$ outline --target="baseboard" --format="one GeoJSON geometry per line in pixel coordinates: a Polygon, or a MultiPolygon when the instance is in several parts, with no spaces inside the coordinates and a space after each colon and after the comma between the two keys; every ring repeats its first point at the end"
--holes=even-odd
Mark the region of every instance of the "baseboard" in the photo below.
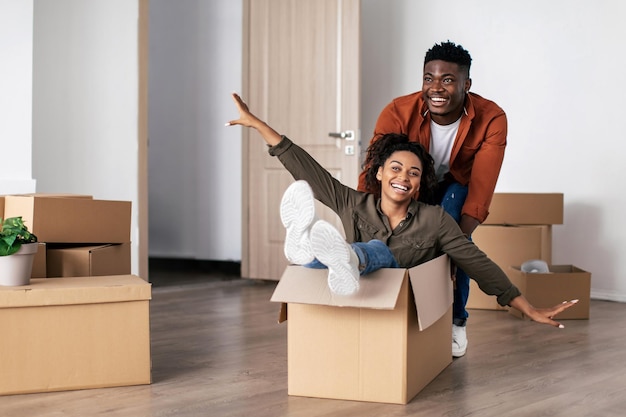
{"type": "Polygon", "coordinates": [[[611,301],[618,302],[626,302],[626,294],[617,292],[611,291],[591,290],[590,297],[595,300],[611,301]]]}
{"type": "Polygon", "coordinates": [[[241,278],[241,262],[188,259],[176,258],[158,258],[152,257],[148,260],[150,281],[155,284],[213,279],[228,280],[241,278]]]}

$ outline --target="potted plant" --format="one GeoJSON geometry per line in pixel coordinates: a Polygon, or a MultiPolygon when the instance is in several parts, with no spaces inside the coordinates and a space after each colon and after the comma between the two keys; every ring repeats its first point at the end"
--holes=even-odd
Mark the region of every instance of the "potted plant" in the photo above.
{"type": "Polygon", "coordinates": [[[30,233],[21,216],[0,220],[0,285],[7,286],[29,285],[32,271],[33,259],[38,249],[37,238],[34,234],[30,233]]]}

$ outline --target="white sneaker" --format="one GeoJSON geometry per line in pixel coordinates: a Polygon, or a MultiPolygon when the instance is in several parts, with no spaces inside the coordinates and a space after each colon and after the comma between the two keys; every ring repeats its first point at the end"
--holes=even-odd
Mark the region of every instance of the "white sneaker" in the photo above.
{"type": "Polygon", "coordinates": [[[359,261],[358,257],[352,248],[345,240],[338,230],[331,224],[323,220],[319,220],[312,226],[310,235],[311,243],[311,247],[315,258],[323,264],[328,267],[328,284],[331,291],[336,294],[341,295],[350,295],[358,291],[359,287],[359,261]]]}
{"type": "Polygon", "coordinates": [[[307,264],[315,259],[310,246],[309,235],[311,226],[316,218],[315,211],[315,202],[312,190],[306,181],[300,180],[291,184],[286,190],[281,200],[280,209],[280,216],[282,223],[286,229],[286,236],[284,246],[284,252],[287,259],[290,263],[301,265],[307,264]]]}
{"type": "Polygon", "coordinates": [[[466,326],[459,326],[452,324],[452,356],[456,358],[464,356],[466,352],[467,348],[468,342],[466,334],[466,326]]]}

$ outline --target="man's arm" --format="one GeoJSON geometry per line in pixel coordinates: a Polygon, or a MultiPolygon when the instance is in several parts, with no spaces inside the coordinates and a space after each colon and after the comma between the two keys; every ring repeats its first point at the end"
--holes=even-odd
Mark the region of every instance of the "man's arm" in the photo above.
{"type": "MultiPolygon", "coordinates": [[[[468,194],[462,210],[462,216],[465,217],[469,216],[475,220],[476,226],[481,223],[486,219],[504,157],[505,149],[507,142],[507,116],[503,113],[492,119],[486,131],[484,140],[475,155],[470,178],[468,185],[468,194]]],[[[468,219],[466,222],[469,229],[472,223],[468,219]]]]}

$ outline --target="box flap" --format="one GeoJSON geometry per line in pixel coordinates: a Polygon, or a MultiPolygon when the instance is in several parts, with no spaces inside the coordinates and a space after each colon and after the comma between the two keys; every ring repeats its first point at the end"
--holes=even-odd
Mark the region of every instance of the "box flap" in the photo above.
{"type": "Polygon", "coordinates": [[[331,293],[327,284],[328,269],[313,269],[300,266],[291,265],[286,268],[271,298],[271,302],[278,302],[364,308],[393,310],[395,307],[399,292],[406,273],[406,269],[394,268],[381,269],[360,278],[360,290],[356,294],[349,296],[342,296],[331,293]]]}
{"type": "Polygon", "coordinates": [[[57,278],[31,279],[30,285],[15,287],[6,287],[0,286],[0,308],[82,304],[88,304],[144,300],[151,300],[151,284],[134,275],[114,275],[112,276],[102,276],[97,278],[89,277],[57,278]]]}
{"type": "Polygon", "coordinates": [[[444,315],[453,301],[453,286],[449,259],[446,254],[432,260],[409,269],[409,274],[417,311],[418,323],[420,331],[426,329],[444,315]]]}

